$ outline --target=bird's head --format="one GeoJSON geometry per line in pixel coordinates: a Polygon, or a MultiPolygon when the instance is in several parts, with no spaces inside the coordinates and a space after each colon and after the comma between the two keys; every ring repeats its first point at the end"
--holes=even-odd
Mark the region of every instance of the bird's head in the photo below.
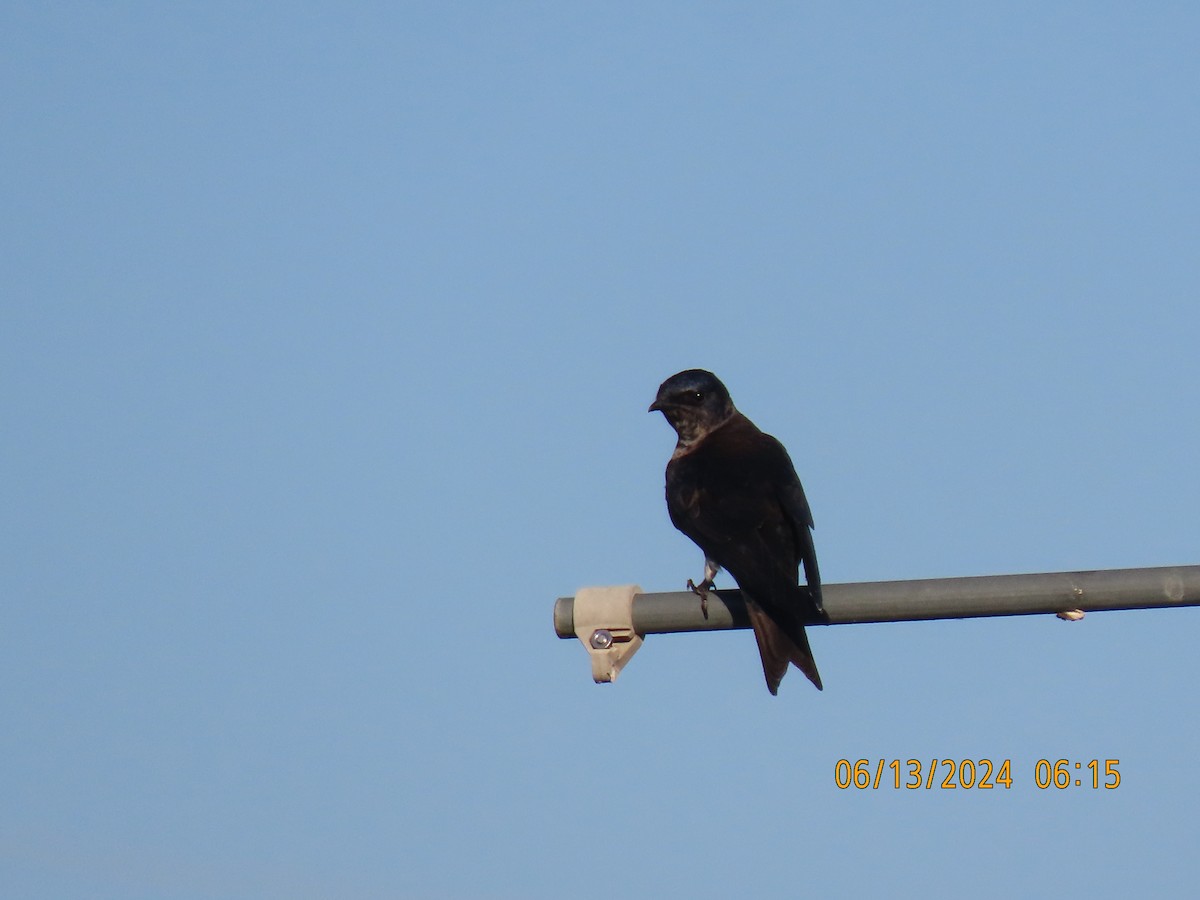
{"type": "Polygon", "coordinates": [[[700,369],[690,369],[674,375],[662,383],[649,411],[660,411],[678,434],[680,445],[687,446],[702,438],[736,413],[731,397],[722,382],[711,372],[700,369]]]}

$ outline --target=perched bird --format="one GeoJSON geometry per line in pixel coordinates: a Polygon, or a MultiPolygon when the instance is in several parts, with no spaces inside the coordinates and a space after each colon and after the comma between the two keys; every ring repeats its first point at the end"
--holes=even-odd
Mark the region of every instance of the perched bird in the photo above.
{"type": "Polygon", "coordinates": [[[690,579],[687,586],[700,595],[702,608],[707,617],[707,594],[719,569],[726,569],[742,590],[770,692],[774,695],[791,661],[821,690],[822,684],[802,623],[825,619],[817,561],[811,531],[813,524],[810,508],[787,451],[777,439],[761,431],[735,407],[724,384],[711,372],[694,368],[676,374],[663,383],[648,411],[661,411],[679,438],[666,469],[666,499],[671,522],[705,553],[704,577],[698,587],[690,579]],[[808,590],[799,586],[799,566],[803,564],[808,590]]]}

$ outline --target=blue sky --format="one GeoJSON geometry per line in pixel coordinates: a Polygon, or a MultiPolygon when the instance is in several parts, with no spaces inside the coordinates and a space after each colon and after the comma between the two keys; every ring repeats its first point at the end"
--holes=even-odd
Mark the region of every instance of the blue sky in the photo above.
{"type": "Polygon", "coordinates": [[[1189,4],[604,4],[8,3],[0,13],[2,237],[0,511],[0,878],[14,897],[51,898],[465,897],[1012,894],[1185,895],[1194,887],[1195,610],[1093,614],[1077,625],[1046,618],[814,628],[823,694],[793,671],[770,698],[749,632],[651,637],[615,686],[592,685],[583,649],[552,634],[552,602],[584,585],[630,583],[670,591],[699,574],[701,555],[666,519],[661,476],[674,436],[646,407],[665,376],[696,365],[717,371],[744,412],[787,445],[813,504],[822,574],[831,582],[1197,563],[1200,234],[1200,14],[1189,4]],[[1008,791],[840,791],[833,784],[838,759],[1012,759],[1014,786],[1008,791]],[[1117,791],[1036,789],[1037,759],[1121,759],[1117,791]]]}

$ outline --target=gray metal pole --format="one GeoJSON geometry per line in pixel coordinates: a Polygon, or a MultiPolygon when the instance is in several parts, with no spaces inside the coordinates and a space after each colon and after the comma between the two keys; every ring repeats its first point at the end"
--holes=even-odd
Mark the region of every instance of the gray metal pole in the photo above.
{"type": "MultiPolygon", "coordinates": [[[[823,585],[823,600],[830,624],[874,623],[993,616],[1051,614],[1073,610],[1089,611],[1200,606],[1200,566],[1167,567],[823,585]]],[[[702,617],[698,596],[688,591],[635,595],[633,602],[633,628],[641,634],[737,629],[750,627],[739,590],[719,590],[709,599],[709,619],[702,617]]],[[[554,608],[554,627],[559,638],[574,638],[574,597],[558,598],[554,608]]]]}

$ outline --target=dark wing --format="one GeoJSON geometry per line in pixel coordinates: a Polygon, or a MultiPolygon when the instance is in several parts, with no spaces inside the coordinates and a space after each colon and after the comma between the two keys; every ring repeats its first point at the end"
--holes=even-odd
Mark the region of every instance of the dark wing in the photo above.
{"type": "Polygon", "coordinates": [[[812,514],[801,483],[783,446],[776,439],[770,438],[778,447],[786,462],[787,473],[779,478],[777,485],[777,497],[792,531],[793,542],[797,558],[804,568],[806,582],[817,612],[824,616],[820,577],[812,531],[814,526],[812,514]]]}

